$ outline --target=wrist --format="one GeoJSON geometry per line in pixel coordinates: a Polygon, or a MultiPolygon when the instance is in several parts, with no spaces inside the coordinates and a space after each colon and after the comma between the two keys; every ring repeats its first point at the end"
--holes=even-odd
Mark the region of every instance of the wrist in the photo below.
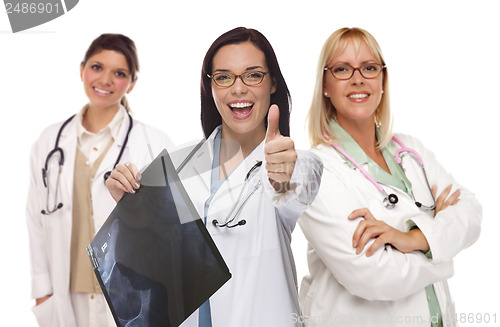
{"type": "Polygon", "coordinates": [[[410,238],[413,246],[412,245],[413,250],[426,252],[430,249],[429,245],[425,236],[419,228],[415,228],[407,232],[407,234],[410,238]]]}
{"type": "Polygon", "coordinates": [[[290,182],[288,181],[284,182],[280,182],[273,180],[270,177],[269,179],[270,183],[273,187],[277,193],[286,193],[289,189],[290,191],[290,182]]]}

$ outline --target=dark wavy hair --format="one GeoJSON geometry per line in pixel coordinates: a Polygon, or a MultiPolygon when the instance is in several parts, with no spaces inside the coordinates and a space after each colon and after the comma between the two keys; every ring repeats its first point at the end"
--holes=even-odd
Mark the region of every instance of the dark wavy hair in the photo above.
{"type": "MultiPolygon", "coordinates": [[[[289,90],[280,69],[274,50],[269,42],[262,33],[254,29],[250,29],[242,27],[238,27],[223,34],[215,40],[206,53],[203,63],[201,75],[201,121],[204,134],[207,139],[210,136],[214,129],[222,123],[222,118],[217,110],[216,105],[212,96],[211,79],[207,76],[212,74],[213,64],[213,59],[218,50],[224,46],[233,44],[237,44],[250,41],[265,54],[266,64],[268,66],[270,77],[276,82],[276,92],[271,95],[270,104],[278,104],[280,113],[279,124],[279,128],[282,135],[286,136],[290,136],[289,119],[291,108],[291,99],[289,90]]],[[[267,129],[267,114],[265,122],[267,129]]]]}

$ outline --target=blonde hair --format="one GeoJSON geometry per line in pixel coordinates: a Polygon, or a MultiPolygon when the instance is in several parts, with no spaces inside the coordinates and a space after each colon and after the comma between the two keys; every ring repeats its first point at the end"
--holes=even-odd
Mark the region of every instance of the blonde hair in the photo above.
{"type": "MultiPolygon", "coordinates": [[[[366,31],[360,28],[341,28],[333,33],[326,41],[321,51],[317,68],[317,76],[311,106],[308,113],[307,120],[310,143],[312,147],[322,144],[329,144],[323,135],[324,130],[332,139],[336,139],[329,127],[330,118],[336,120],[336,111],[329,98],[325,97],[323,94],[325,67],[334,57],[338,52],[345,49],[348,40],[352,40],[357,52],[361,42],[365,42],[368,47],[381,64],[385,65],[380,47],[374,37],[366,31]]],[[[386,68],[383,77],[383,92],[381,100],[375,114],[375,123],[381,132],[381,136],[377,143],[377,147],[381,148],[385,147],[392,137],[392,120],[389,101],[388,73],[386,68]]]]}

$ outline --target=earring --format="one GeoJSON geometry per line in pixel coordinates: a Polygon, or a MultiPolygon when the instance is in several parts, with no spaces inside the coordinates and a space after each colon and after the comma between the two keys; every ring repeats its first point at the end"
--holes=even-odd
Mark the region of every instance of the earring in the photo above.
{"type": "Polygon", "coordinates": [[[381,90],[381,94],[385,93],[384,92],[384,90],[381,90]]]}
{"type": "Polygon", "coordinates": [[[328,93],[326,92],[324,92],[324,96],[327,97],[328,97],[328,93]]]}

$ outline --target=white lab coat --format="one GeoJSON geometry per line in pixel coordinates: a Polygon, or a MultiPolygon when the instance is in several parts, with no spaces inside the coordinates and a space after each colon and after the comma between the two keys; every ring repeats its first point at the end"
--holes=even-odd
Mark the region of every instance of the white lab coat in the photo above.
{"type": "MultiPolygon", "coordinates": [[[[27,210],[27,222],[29,234],[32,275],[32,298],[37,298],[53,294],[48,300],[32,309],[41,327],[72,327],[76,325],[69,289],[70,267],[70,248],[72,225],[72,208],[75,155],[77,146],[76,117],[63,130],[59,144],[64,151],[65,160],[60,177],[58,201],[63,203],[63,207],[50,215],[41,215],[41,210],[46,208],[47,189],[43,186],[41,170],[44,166],[47,154],[53,149],[61,123],[54,124],[43,131],[40,137],[33,145],[31,155],[31,171],[27,210]]],[[[112,170],[129,127],[129,120],[126,115],[121,125],[118,137],[108,151],[95,175],[92,186],[92,199],[95,227],[96,232],[100,228],[116,204],[110,195],[104,183],[104,173],[112,170]]],[[[171,142],[166,135],[153,128],[134,120],[126,148],[121,159],[121,163],[133,162],[140,168],[152,161],[149,144],[154,156],[158,155],[162,149],[171,147],[171,142]]],[[[50,162],[49,175],[50,190],[54,193],[57,176],[59,155],[54,155],[50,162]]],[[[50,209],[54,203],[50,203],[50,209]]]]}
{"type": "MultiPolygon", "coordinates": [[[[456,326],[454,306],[446,280],[453,275],[453,258],[458,252],[474,243],[479,236],[482,208],[472,193],[458,185],[451,175],[444,170],[431,152],[423,147],[415,138],[399,135],[400,140],[408,147],[417,151],[422,157],[430,185],[438,185],[438,195],[450,184],[454,186],[452,190],[461,189],[460,202],[441,211],[433,219],[432,214],[420,211],[409,196],[401,190],[382,185],[388,194],[395,193],[400,199],[394,209],[386,209],[382,203],[383,196],[361,173],[349,167],[344,160],[331,146],[321,145],[313,150],[324,162],[323,180],[316,200],[298,221],[308,241],[308,262],[310,274],[303,279],[299,297],[303,314],[302,318],[306,326],[430,326],[430,316],[424,287],[433,283],[443,316],[444,327],[456,326]],[[407,231],[415,223],[426,237],[432,251],[432,260],[419,251],[403,254],[387,244],[368,258],[365,253],[374,240],[371,240],[360,255],[356,255],[352,243],[352,236],[362,217],[350,222],[347,217],[352,211],[366,206],[375,217],[400,230],[407,231]]],[[[433,202],[420,169],[415,160],[405,158],[406,173],[412,185],[416,200],[428,205],[433,202]]]]}
{"type": "MultiPolygon", "coordinates": [[[[291,181],[292,190],[282,194],[276,193],[270,184],[265,167],[263,140],[230,175],[217,192],[209,206],[206,226],[226,263],[232,275],[231,279],[216,292],[210,299],[212,323],[213,327],[263,327],[300,326],[293,318],[300,314],[298,303],[295,268],[290,245],[291,233],[300,214],[307,208],[317,193],[322,171],[321,160],[308,151],[298,152],[298,157],[291,181]],[[248,172],[257,160],[263,161],[262,166],[253,172],[242,195],[243,200],[257,182],[262,183],[243,206],[233,223],[245,219],[247,224],[233,228],[216,227],[211,223],[214,219],[224,222],[245,185],[244,180],[248,172]]],[[[213,142],[219,127],[196,153],[190,163],[181,171],[179,175],[200,216],[204,218],[204,204],[210,195],[211,169],[213,157],[213,142]]],[[[180,326],[185,327],[198,327],[198,311],[196,311],[180,326]]]]}

